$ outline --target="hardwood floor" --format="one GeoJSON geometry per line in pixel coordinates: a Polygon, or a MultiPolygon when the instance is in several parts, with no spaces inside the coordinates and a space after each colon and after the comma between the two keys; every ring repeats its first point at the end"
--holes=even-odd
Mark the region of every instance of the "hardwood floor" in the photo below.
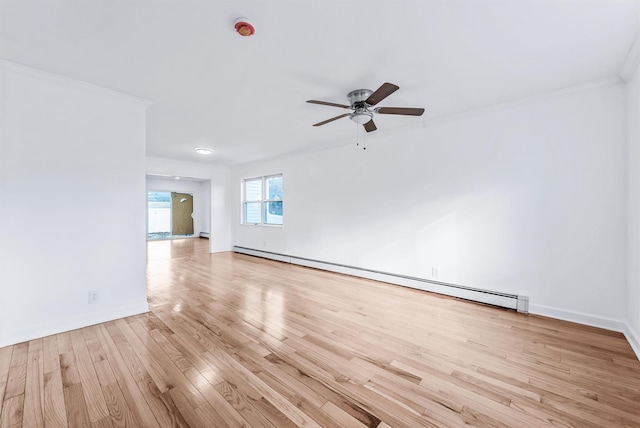
{"type": "Polygon", "coordinates": [[[508,427],[640,427],[640,364],[622,334],[541,317],[526,315],[391,285],[229,253],[207,254],[207,240],[189,239],[148,243],[148,294],[151,309],[149,313],[63,333],[0,349],[0,427],[219,427],[230,426],[275,427],[300,426],[343,427],[499,426],[508,427]]]}

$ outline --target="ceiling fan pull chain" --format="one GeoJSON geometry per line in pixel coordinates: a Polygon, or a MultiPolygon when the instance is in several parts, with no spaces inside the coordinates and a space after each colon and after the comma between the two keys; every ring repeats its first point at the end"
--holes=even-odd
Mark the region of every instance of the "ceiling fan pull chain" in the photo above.
{"type": "Polygon", "coordinates": [[[357,147],[361,147],[360,140],[361,140],[360,136],[362,135],[362,150],[366,150],[365,142],[366,138],[366,134],[364,131],[364,127],[361,131],[360,127],[361,128],[357,123],[356,126],[356,143],[357,147]]]}
{"type": "MultiPolygon", "coordinates": [[[[360,131],[362,134],[362,149],[365,150],[366,150],[366,133],[364,128],[360,131]]],[[[358,128],[360,128],[359,126],[358,128]]]]}

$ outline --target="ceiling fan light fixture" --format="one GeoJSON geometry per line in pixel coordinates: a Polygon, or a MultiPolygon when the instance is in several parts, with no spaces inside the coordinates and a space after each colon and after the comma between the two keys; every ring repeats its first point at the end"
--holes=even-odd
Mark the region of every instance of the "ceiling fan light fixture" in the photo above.
{"type": "Polygon", "coordinates": [[[373,115],[371,112],[365,111],[357,111],[353,113],[348,117],[357,124],[364,124],[372,120],[373,115]]]}

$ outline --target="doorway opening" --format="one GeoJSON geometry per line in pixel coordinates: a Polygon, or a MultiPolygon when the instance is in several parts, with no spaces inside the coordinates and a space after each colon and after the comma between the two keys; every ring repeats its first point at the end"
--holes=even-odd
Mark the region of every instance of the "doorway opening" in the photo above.
{"type": "Polygon", "coordinates": [[[193,194],[189,193],[161,191],[148,191],[148,222],[147,239],[170,239],[176,237],[192,237],[194,233],[193,194]]]}

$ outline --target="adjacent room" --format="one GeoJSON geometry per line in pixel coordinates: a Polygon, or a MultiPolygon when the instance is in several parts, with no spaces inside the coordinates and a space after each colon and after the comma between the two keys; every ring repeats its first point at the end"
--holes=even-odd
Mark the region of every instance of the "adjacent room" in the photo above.
{"type": "Polygon", "coordinates": [[[133,1],[0,0],[0,323],[0,427],[286,427],[432,427],[489,426],[638,427],[640,417],[640,0],[397,0],[133,1]]]}
{"type": "Polygon", "coordinates": [[[206,180],[188,177],[173,176],[169,177],[148,175],[146,179],[147,201],[147,240],[162,239],[174,239],[198,237],[209,237],[210,213],[210,180],[206,180]]]}

